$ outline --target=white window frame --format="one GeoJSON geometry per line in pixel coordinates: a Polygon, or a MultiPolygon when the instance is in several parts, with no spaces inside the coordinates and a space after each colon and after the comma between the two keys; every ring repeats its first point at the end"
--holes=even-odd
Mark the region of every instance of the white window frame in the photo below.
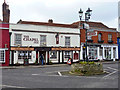
{"type": "Polygon", "coordinates": [[[108,41],[112,41],[112,34],[108,34],[108,41]]]}
{"type": "Polygon", "coordinates": [[[50,59],[57,59],[57,52],[58,51],[50,51],[50,59]],[[54,52],[55,52],[56,57],[52,57],[51,53],[52,55],[53,53],[54,52]]]}
{"type": "Polygon", "coordinates": [[[65,44],[66,47],[70,47],[71,43],[70,37],[69,36],[65,36],[65,44]],[[69,38],[69,42],[67,41],[66,37],[67,38],[69,38]],[[68,42],[69,44],[68,46],[68,42]],[[67,43],[67,44],[66,44],[66,43],[67,43]]]}
{"type": "Polygon", "coordinates": [[[4,61],[0,61],[0,63],[5,63],[5,49],[0,49],[0,51],[4,51],[4,61]]]}
{"type": "Polygon", "coordinates": [[[48,36],[44,35],[40,35],[40,42],[40,46],[46,46],[47,44],[47,38],[46,37],[48,36]],[[45,37],[45,41],[43,42],[41,42],[42,40],[41,41],[41,36],[44,36],[45,37]]]}
{"type": "Polygon", "coordinates": [[[22,34],[19,34],[15,33],[14,36],[14,44],[17,45],[21,45],[22,43],[22,34]],[[16,35],[21,35],[21,43],[16,43],[16,35]]]}
{"type": "Polygon", "coordinates": [[[64,54],[65,52],[64,57],[66,58],[70,58],[71,56],[71,52],[69,51],[65,51],[64,54]]]}
{"type": "Polygon", "coordinates": [[[98,41],[101,41],[102,39],[102,34],[100,32],[98,35],[98,41]]]}

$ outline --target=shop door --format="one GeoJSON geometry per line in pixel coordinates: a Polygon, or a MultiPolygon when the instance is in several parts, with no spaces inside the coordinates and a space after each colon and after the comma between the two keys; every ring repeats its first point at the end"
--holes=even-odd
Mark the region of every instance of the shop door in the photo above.
{"type": "Polygon", "coordinates": [[[108,60],[112,59],[111,58],[111,48],[105,48],[105,58],[108,60]]]}
{"type": "Polygon", "coordinates": [[[43,59],[44,57],[43,61],[45,65],[46,63],[46,52],[44,51],[40,51],[39,54],[39,63],[42,64],[40,59],[40,55],[44,54],[43,55],[43,59]]]}

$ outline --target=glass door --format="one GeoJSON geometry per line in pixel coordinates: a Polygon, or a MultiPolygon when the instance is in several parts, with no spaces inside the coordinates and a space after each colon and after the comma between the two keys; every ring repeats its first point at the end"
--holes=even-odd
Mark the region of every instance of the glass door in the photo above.
{"type": "Polygon", "coordinates": [[[105,47],[105,58],[109,60],[111,59],[111,48],[107,47],[106,49],[105,47]]]}

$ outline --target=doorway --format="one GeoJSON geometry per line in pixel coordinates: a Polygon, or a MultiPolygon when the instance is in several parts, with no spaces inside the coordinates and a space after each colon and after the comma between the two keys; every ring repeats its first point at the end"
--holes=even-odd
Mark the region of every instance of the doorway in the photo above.
{"type": "Polygon", "coordinates": [[[107,47],[106,49],[105,47],[105,58],[108,60],[112,59],[111,58],[111,48],[107,47]]]}
{"type": "Polygon", "coordinates": [[[40,56],[43,55],[43,64],[47,65],[46,64],[46,51],[39,51],[39,64],[42,64],[42,60],[41,62],[40,56]]]}

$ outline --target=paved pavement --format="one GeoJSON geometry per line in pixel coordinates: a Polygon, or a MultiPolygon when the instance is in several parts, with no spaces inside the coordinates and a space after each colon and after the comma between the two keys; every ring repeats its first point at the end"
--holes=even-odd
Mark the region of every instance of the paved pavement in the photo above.
{"type": "MultiPolygon", "coordinates": [[[[0,69],[9,69],[18,68],[22,68],[35,67],[55,67],[64,66],[68,64],[54,64],[52,65],[42,65],[44,66],[40,65],[33,65],[23,66],[24,65],[17,66],[0,66],[0,69]]],[[[101,62],[104,64],[114,64],[119,62],[117,61],[109,61],[105,62],[101,62]]]]}
{"type": "Polygon", "coordinates": [[[50,65],[40,66],[20,66],[20,68],[10,68],[2,69],[2,85],[0,85],[1,86],[4,88],[118,88],[118,63],[111,63],[107,64],[105,63],[103,64],[104,70],[105,70],[109,73],[104,75],[88,76],[78,76],[60,75],[60,73],[58,72],[70,70],[70,66],[65,64],[50,65]]]}

